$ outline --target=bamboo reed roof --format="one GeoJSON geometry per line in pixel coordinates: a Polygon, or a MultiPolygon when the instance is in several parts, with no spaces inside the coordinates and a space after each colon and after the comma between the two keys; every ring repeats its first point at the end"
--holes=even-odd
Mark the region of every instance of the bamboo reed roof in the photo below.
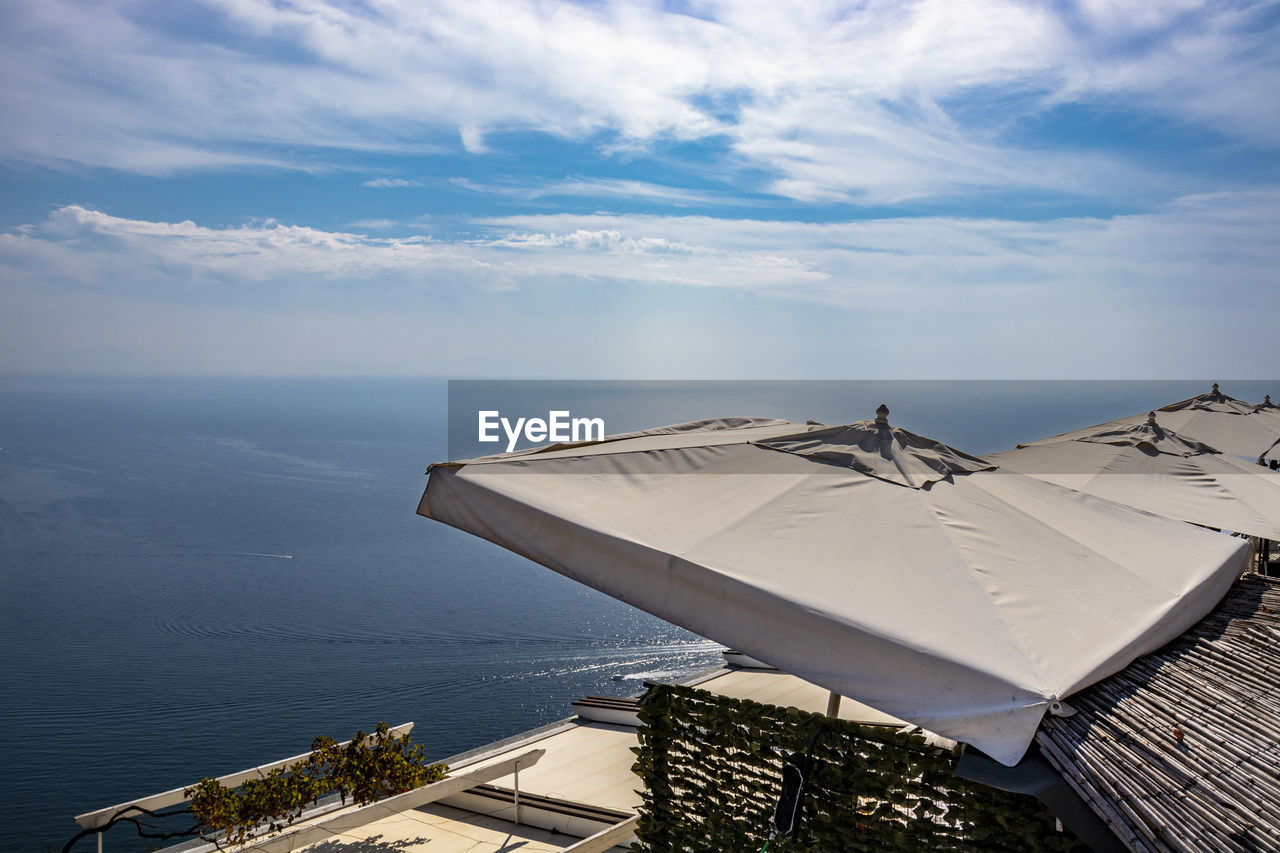
{"type": "Polygon", "coordinates": [[[1074,717],[1047,717],[1036,738],[1043,754],[1132,851],[1280,851],[1280,580],[1251,573],[1240,579],[1212,613],[1172,643],[1070,698],[1074,717]]]}

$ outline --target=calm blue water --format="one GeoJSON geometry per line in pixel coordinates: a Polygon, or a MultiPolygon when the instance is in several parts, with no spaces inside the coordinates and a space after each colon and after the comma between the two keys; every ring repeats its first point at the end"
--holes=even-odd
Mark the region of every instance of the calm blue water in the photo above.
{"type": "MultiPolygon", "coordinates": [[[[428,464],[448,457],[445,382],[393,380],[116,381],[48,382],[5,380],[0,386],[0,798],[0,850],[41,850],[62,845],[76,830],[72,815],[304,751],[317,733],[343,737],[379,722],[416,721],[415,738],[440,758],[569,714],[569,700],[588,693],[632,693],[646,677],[690,671],[719,662],[720,648],[478,540],[414,514],[428,464]]],[[[973,452],[985,452],[1184,398],[1209,388],[1200,380],[1181,383],[646,383],[574,388],[576,410],[606,415],[610,433],[718,414],[745,414],[843,422],[870,417],[877,402],[888,401],[894,423],[973,452]]],[[[1224,383],[1225,391],[1252,401],[1279,390],[1274,383],[1224,383]]],[[[503,390],[537,409],[550,389],[521,385],[503,390]]],[[[137,849],[123,826],[109,836],[108,850],[137,849]]]]}

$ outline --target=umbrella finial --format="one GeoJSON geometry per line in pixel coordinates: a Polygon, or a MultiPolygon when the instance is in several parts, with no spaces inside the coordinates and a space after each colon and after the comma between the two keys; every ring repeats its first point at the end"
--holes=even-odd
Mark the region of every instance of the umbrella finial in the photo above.
{"type": "Polygon", "coordinates": [[[1149,411],[1147,421],[1148,424],[1153,425],[1157,425],[1156,415],[1155,411],[1149,411]]]}
{"type": "Polygon", "coordinates": [[[1219,389],[1219,385],[1216,381],[1214,384],[1213,382],[1211,393],[1215,395],[1219,395],[1221,393],[1219,389]]]}
{"type": "Polygon", "coordinates": [[[1271,407],[1273,406],[1269,393],[1264,398],[1264,405],[1267,407],[1271,407]]]}
{"type": "Polygon", "coordinates": [[[888,407],[882,403],[877,409],[875,422],[879,425],[888,425],[887,417],[889,413],[888,407]]]}

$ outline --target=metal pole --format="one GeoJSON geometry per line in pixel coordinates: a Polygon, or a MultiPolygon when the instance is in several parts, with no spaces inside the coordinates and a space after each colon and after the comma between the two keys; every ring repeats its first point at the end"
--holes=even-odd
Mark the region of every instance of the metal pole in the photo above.
{"type": "Polygon", "coordinates": [[[826,712],[826,716],[835,718],[838,714],[841,698],[840,694],[832,691],[829,695],[826,712]]]}
{"type": "Polygon", "coordinates": [[[517,765],[514,772],[514,792],[513,799],[514,803],[515,819],[514,821],[516,825],[520,825],[521,821],[520,819],[521,815],[519,780],[519,766],[517,765]]]}
{"type": "Polygon", "coordinates": [[[103,832],[99,831],[97,834],[97,849],[98,853],[103,853],[103,832]]]}

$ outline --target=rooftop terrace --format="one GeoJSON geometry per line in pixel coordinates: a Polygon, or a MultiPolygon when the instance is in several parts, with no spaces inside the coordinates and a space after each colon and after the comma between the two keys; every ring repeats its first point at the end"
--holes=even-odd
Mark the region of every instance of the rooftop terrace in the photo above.
{"type": "MultiPolygon", "coordinates": [[[[1046,717],[1029,760],[1050,762],[1054,783],[1079,801],[1079,810],[1104,831],[1088,839],[1099,849],[1128,849],[1145,853],[1215,849],[1230,851],[1280,850],[1280,703],[1275,686],[1280,679],[1280,579],[1247,574],[1212,613],[1176,641],[1070,698],[1074,716],[1046,717]]],[[[309,815],[286,832],[241,849],[269,852],[306,850],[333,853],[391,853],[397,851],[492,853],[600,853],[623,850],[632,839],[640,803],[641,780],[633,771],[638,724],[636,700],[615,697],[587,697],[572,703],[577,715],[449,759],[450,778],[368,806],[327,807],[309,815]]],[[[700,674],[684,682],[724,696],[821,714],[831,712],[830,694],[821,688],[728,651],[729,666],[700,674]]],[[[844,698],[835,710],[841,719],[906,729],[905,723],[844,698]]],[[[214,849],[203,842],[180,845],[184,853],[214,849]]],[[[84,827],[110,809],[77,818],[84,827]]]]}

